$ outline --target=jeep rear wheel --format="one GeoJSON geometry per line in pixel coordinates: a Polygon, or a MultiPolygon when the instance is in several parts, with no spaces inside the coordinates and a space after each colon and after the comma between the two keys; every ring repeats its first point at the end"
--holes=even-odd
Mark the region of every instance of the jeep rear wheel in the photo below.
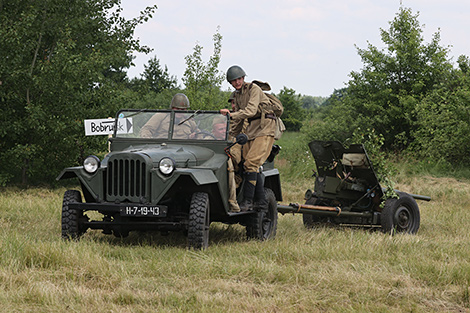
{"type": "Polygon", "coordinates": [[[206,249],[208,246],[209,237],[210,217],[210,206],[209,197],[207,193],[203,192],[197,192],[192,195],[189,213],[188,238],[188,248],[201,249],[206,249]]]}
{"type": "Polygon", "coordinates": [[[271,189],[266,188],[265,191],[268,204],[268,210],[262,210],[251,215],[246,228],[247,238],[250,239],[265,240],[274,238],[276,234],[277,228],[278,213],[277,208],[277,202],[274,194],[271,189]]]}
{"type": "Polygon", "coordinates": [[[63,201],[62,212],[62,219],[61,217],[62,225],[62,238],[67,239],[78,239],[85,231],[81,223],[84,216],[82,210],[71,209],[69,206],[70,203],[82,203],[81,195],[79,191],[75,190],[67,190],[64,195],[63,201]]]}
{"type": "Polygon", "coordinates": [[[386,200],[384,208],[381,215],[381,224],[383,232],[391,232],[389,233],[401,232],[413,234],[418,231],[420,224],[420,214],[418,206],[415,200],[408,193],[398,192],[399,198],[391,198],[386,200]]]}

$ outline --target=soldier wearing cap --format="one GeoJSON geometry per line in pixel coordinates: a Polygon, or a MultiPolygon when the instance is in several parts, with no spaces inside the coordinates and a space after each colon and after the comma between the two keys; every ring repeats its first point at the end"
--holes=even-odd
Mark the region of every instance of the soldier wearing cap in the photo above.
{"type": "Polygon", "coordinates": [[[213,119],[212,126],[212,133],[217,140],[224,140],[226,139],[227,127],[227,121],[226,117],[222,116],[217,116],[213,119]]]}
{"type": "Polygon", "coordinates": [[[244,171],[244,177],[245,183],[243,189],[244,200],[240,205],[241,211],[251,210],[255,206],[263,207],[267,206],[266,196],[264,190],[264,183],[263,178],[259,171],[260,166],[264,163],[271,151],[274,140],[274,136],[276,125],[276,118],[274,114],[267,112],[265,108],[270,106],[270,100],[258,85],[251,83],[245,82],[246,73],[240,66],[234,65],[228,69],[226,77],[228,82],[235,88],[234,97],[234,112],[231,112],[227,109],[221,109],[220,112],[225,115],[229,114],[232,120],[231,123],[230,135],[234,137],[243,131],[248,137],[248,142],[243,147],[244,171]]]}

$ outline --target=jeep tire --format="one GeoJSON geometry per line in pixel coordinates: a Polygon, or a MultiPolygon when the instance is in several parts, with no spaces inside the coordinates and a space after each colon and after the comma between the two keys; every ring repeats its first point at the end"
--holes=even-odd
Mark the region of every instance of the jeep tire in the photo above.
{"type": "Polygon", "coordinates": [[[247,239],[256,239],[261,241],[274,238],[276,234],[278,217],[277,204],[275,196],[271,189],[265,188],[266,197],[268,204],[268,210],[261,210],[253,214],[251,214],[246,228],[247,239]]]}
{"type": "Polygon", "coordinates": [[[62,210],[62,215],[61,219],[62,225],[62,238],[67,239],[77,239],[85,232],[81,224],[81,222],[84,216],[82,210],[77,210],[69,208],[69,203],[82,203],[81,195],[78,190],[67,190],[64,194],[62,210]]]}
{"type": "Polygon", "coordinates": [[[190,204],[189,214],[188,235],[188,248],[199,249],[206,249],[208,246],[209,237],[210,217],[210,206],[209,197],[207,193],[203,192],[195,192],[192,196],[190,204]]]}

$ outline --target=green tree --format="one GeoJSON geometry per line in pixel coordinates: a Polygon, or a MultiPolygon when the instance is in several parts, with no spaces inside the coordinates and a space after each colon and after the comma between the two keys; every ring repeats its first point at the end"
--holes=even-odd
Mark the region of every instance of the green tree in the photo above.
{"type": "Polygon", "coordinates": [[[282,120],[285,125],[287,130],[294,131],[299,131],[302,125],[302,121],[304,120],[304,111],[302,108],[300,95],[296,95],[295,90],[285,87],[284,87],[277,96],[283,105],[284,109],[284,112],[282,116],[282,120]]]}
{"type": "Polygon", "coordinates": [[[308,110],[312,110],[317,108],[323,104],[326,100],[328,98],[321,97],[317,97],[306,95],[301,97],[302,107],[303,108],[308,110]]]}
{"type": "Polygon", "coordinates": [[[419,14],[413,15],[412,10],[401,7],[394,20],[390,22],[389,31],[381,29],[381,37],[386,46],[385,49],[380,50],[369,43],[367,49],[357,49],[364,65],[361,71],[351,73],[352,80],[348,83],[349,104],[353,106],[358,116],[365,117],[363,128],[373,128],[385,136],[385,147],[389,148],[393,147],[401,149],[409,145],[412,139],[412,133],[415,128],[416,116],[415,110],[417,103],[433,90],[434,86],[444,81],[452,66],[447,59],[448,49],[439,45],[440,37],[439,31],[434,34],[430,43],[425,44],[418,18],[419,14]]]}
{"type": "Polygon", "coordinates": [[[10,180],[24,183],[44,181],[49,182],[58,174],[61,168],[79,163],[91,150],[97,150],[97,145],[105,143],[103,138],[88,138],[84,136],[83,119],[113,116],[119,104],[117,100],[125,74],[124,69],[131,65],[133,51],[146,52],[150,51],[133,38],[134,28],[149,19],[157,6],[145,8],[138,17],[127,21],[121,15],[120,0],[104,0],[90,1],[72,0],[65,3],[60,0],[3,0],[0,4],[0,58],[5,61],[0,63],[0,185],[10,180]]]}
{"type": "Polygon", "coordinates": [[[166,65],[163,69],[157,57],[152,57],[144,67],[144,71],[139,78],[135,77],[127,81],[126,85],[128,89],[123,92],[122,96],[121,103],[131,103],[133,108],[158,109],[167,109],[174,94],[181,92],[177,83],[176,76],[170,75],[169,71],[166,65]]]}
{"type": "Polygon", "coordinates": [[[355,131],[360,125],[361,118],[356,115],[355,109],[344,101],[344,100],[347,95],[347,87],[339,90],[335,90],[333,94],[325,101],[323,105],[314,110],[311,114],[311,118],[305,122],[301,129],[307,136],[311,140],[337,140],[346,143],[351,139],[355,131]]]}
{"type": "Polygon", "coordinates": [[[224,79],[224,75],[217,69],[220,62],[222,43],[222,37],[218,28],[216,32],[213,36],[214,52],[206,64],[202,58],[202,53],[203,47],[197,42],[191,54],[186,56],[185,59],[187,67],[183,75],[182,81],[185,85],[185,92],[190,100],[192,108],[199,109],[220,109],[221,105],[225,105],[226,99],[225,93],[221,92],[220,88],[224,79]]]}
{"type": "Polygon", "coordinates": [[[144,71],[142,77],[145,82],[149,87],[150,90],[156,92],[154,93],[159,93],[166,89],[177,89],[177,81],[176,76],[170,75],[166,64],[164,69],[161,67],[160,62],[156,56],[149,60],[147,65],[144,65],[144,71]]]}
{"type": "Polygon", "coordinates": [[[412,147],[414,153],[427,159],[452,164],[470,164],[470,158],[470,110],[470,62],[468,57],[464,56],[460,56],[458,62],[459,68],[453,71],[449,78],[447,83],[436,88],[423,99],[417,106],[417,113],[418,127],[414,134],[415,141],[412,147]]]}
{"type": "Polygon", "coordinates": [[[417,105],[438,85],[446,82],[449,74],[452,70],[452,66],[447,58],[449,49],[439,46],[440,36],[439,32],[434,34],[430,43],[426,44],[422,35],[422,30],[418,21],[418,14],[413,14],[410,9],[402,7],[391,22],[388,30],[381,29],[381,38],[385,45],[385,49],[380,49],[369,43],[367,49],[357,49],[363,63],[363,68],[357,72],[351,72],[351,78],[346,88],[332,98],[328,99],[325,104],[334,120],[330,117],[318,132],[308,131],[311,135],[315,136],[319,133],[334,133],[338,135],[337,139],[344,140],[351,138],[355,129],[373,129],[379,134],[384,136],[384,148],[401,150],[409,146],[414,139],[413,135],[417,127],[417,105]],[[339,124],[344,127],[343,132],[338,128],[339,124]]]}

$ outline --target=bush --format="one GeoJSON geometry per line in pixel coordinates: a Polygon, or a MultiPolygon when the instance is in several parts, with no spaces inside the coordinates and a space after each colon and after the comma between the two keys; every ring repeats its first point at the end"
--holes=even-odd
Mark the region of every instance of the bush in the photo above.
{"type": "Polygon", "coordinates": [[[457,72],[457,76],[452,79],[453,83],[442,87],[435,90],[420,102],[416,109],[417,113],[417,129],[414,133],[415,141],[411,147],[411,149],[417,156],[439,162],[445,161],[454,164],[466,164],[470,163],[470,118],[470,80],[464,72],[457,72]]]}

